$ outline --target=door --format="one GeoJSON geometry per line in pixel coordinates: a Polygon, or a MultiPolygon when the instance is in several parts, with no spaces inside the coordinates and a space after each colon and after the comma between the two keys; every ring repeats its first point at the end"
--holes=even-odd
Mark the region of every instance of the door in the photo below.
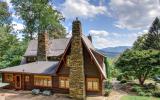
{"type": "Polygon", "coordinates": [[[15,78],[15,88],[17,89],[21,89],[21,75],[16,75],[15,78]]]}

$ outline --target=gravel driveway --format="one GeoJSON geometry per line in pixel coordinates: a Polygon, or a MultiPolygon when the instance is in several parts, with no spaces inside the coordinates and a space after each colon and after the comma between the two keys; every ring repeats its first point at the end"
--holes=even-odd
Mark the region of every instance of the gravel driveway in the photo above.
{"type": "MultiPolygon", "coordinates": [[[[4,89],[0,89],[0,100],[75,100],[73,99],[72,99],[63,94],[57,94],[57,93],[53,95],[49,96],[37,95],[33,95],[32,96],[31,91],[17,91],[4,89]]],[[[109,100],[104,98],[106,97],[87,97],[87,100],[109,100]]]]}

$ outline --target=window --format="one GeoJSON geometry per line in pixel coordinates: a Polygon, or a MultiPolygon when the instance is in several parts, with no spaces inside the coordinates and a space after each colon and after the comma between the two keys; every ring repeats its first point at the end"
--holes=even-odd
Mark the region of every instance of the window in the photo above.
{"type": "Polygon", "coordinates": [[[25,82],[29,82],[29,76],[25,76],[25,82]]]}
{"type": "Polygon", "coordinates": [[[67,77],[60,77],[59,80],[59,87],[62,88],[68,89],[69,87],[69,78],[67,77]]]}
{"type": "Polygon", "coordinates": [[[6,81],[11,82],[13,81],[13,74],[5,74],[5,77],[6,81]]]}
{"type": "Polygon", "coordinates": [[[95,78],[87,78],[87,90],[92,91],[99,91],[99,79],[95,78]]]}
{"type": "Polygon", "coordinates": [[[36,75],[35,77],[34,75],[34,85],[37,86],[51,87],[52,87],[52,77],[50,76],[40,76],[36,75]]]}

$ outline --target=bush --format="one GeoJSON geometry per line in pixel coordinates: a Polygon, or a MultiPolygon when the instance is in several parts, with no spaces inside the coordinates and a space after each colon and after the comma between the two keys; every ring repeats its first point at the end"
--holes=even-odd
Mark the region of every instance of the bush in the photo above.
{"type": "Polygon", "coordinates": [[[133,92],[141,92],[142,91],[141,87],[137,86],[133,86],[131,90],[133,92]]]}
{"type": "Polygon", "coordinates": [[[105,84],[105,89],[112,89],[113,86],[112,85],[109,81],[106,81],[105,84]]]}
{"type": "Polygon", "coordinates": [[[110,92],[111,94],[111,89],[106,89],[104,95],[105,96],[109,96],[110,92]]]}
{"type": "Polygon", "coordinates": [[[155,84],[154,86],[151,82],[150,84],[144,85],[144,89],[149,90],[151,89],[155,89],[155,84]]]}
{"type": "Polygon", "coordinates": [[[160,97],[160,91],[155,91],[153,94],[153,96],[158,97],[160,97]]]}
{"type": "Polygon", "coordinates": [[[151,85],[147,85],[144,87],[138,86],[139,85],[134,85],[131,90],[132,92],[136,92],[139,96],[152,96],[153,87],[151,85]],[[147,89],[146,87],[147,86],[147,89]]]}
{"type": "Polygon", "coordinates": [[[123,79],[123,75],[121,74],[117,76],[117,80],[120,81],[123,79]]]}
{"type": "Polygon", "coordinates": [[[123,84],[128,82],[125,80],[121,80],[120,83],[123,84]]]}
{"type": "Polygon", "coordinates": [[[141,91],[137,93],[139,94],[137,95],[142,96],[146,96],[145,92],[141,91]]]}
{"type": "Polygon", "coordinates": [[[106,81],[105,84],[105,91],[104,96],[109,96],[109,95],[111,91],[113,86],[112,85],[109,81],[106,81]]]}

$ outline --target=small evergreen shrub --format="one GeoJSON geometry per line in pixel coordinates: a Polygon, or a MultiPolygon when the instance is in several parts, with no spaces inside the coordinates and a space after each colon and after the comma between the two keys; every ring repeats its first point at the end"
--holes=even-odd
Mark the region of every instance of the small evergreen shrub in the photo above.
{"type": "Polygon", "coordinates": [[[131,91],[134,92],[141,92],[142,91],[141,87],[135,85],[135,86],[132,87],[131,91]]]}
{"type": "Polygon", "coordinates": [[[109,81],[106,81],[105,84],[105,91],[104,96],[109,96],[109,95],[111,92],[113,86],[112,85],[109,81]]]}
{"type": "Polygon", "coordinates": [[[139,91],[138,94],[140,96],[146,96],[145,92],[141,91],[139,91]]]}
{"type": "Polygon", "coordinates": [[[105,96],[109,96],[110,92],[111,94],[111,89],[106,89],[104,95],[105,96]]]}
{"type": "Polygon", "coordinates": [[[155,91],[154,93],[153,91],[153,96],[158,97],[160,97],[160,91],[155,91]]]}
{"type": "Polygon", "coordinates": [[[123,79],[123,80],[120,81],[121,84],[127,83],[127,81],[123,79]]]}
{"type": "Polygon", "coordinates": [[[121,74],[117,76],[117,80],[120,81],[123,79],[123,75],[121,74]]]}

